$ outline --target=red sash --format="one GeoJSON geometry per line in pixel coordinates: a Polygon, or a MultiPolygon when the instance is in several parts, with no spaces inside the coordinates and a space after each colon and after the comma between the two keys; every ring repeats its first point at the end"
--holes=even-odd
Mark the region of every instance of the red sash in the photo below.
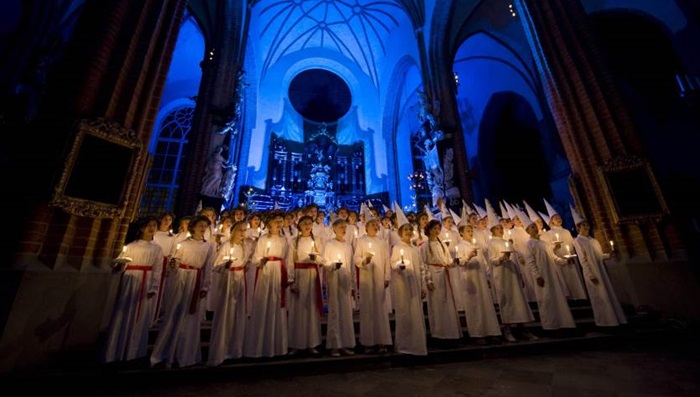
{"type": "Polygon", "coordinates": [[[147,272],[152,271],[152,266],[148,265],[130,265],[132,264],[126,266],[125,270],[143,271],[142,278],[139,289],[139,293],[137,302],[136,319],[139,318],[141,303],[143,299],[145,294],[145,290],[147,282],[147,272]]]}
{"type": "Polygon", "coordinates": [[[316,292],[315,296],[317,309],[319,313],[319,317],[323,315],[323,304],[321,286],[319,273],[317,265],[314,263],[305,263],[301,262],[299,263],[295,263],[295,269],[304,270],[312,270],[312,269],[316,270],[316,274],[315,278],[316,284],[316,292]]]}
{"type": "Polygon", "coordinates": [[[445,276],[445,302],[447,299],[447,294],[449,293],[453,301],[454,306],[455,304],[455,309],[457,309],[456,303],[454,297],[454,292],[452,287],[451,280],[448,267],[442,264],[429,264],[429,266],[444,268],[445,276]]]}
{"type": "Polygon", "coordinates": [[[202,279],[202,268],[200,268],[184,264],[180,264],[178,268],[189,270],[196,270],[197,272],[195,284],[189,307],[189,313],[194,315],[197,311],[197,306],[199,301],[199,297],[202,279]]]}
{"type": "MultiPolygon", "coordinates": [[[[288,276],[284,258],[274,257],[267,257],[268,261],[280,261],[281,283],[281,307],[284,308],[286,307],[286,289],[288,286],[288,276]]],[[[255,285],[257,286],[257,282],[260,269],[259,267],[256,267],[255,281],[255,285]]]]}
{"type": "Polygon", "coordinates": [[[159,316],[161,304],[162,304],[162,299],[164,291],[166,273],[166,269],[168,269],[169,261],[169,257],[165,256],[163,259],[163,265],[161,273],[161,281],[157,295],[157,300],[156,307],[154,315],[154,320],[157,320],[159,316]]]}

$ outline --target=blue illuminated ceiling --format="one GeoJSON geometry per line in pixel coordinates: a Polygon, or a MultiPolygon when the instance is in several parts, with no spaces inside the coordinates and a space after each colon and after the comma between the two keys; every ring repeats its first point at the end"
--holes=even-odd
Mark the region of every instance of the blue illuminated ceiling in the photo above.
{"type": "Polygon", "coordinates": [[[386,41],[390,32],[399,26],[399,20],[395,15],[405,13],[399,4],[389,1],[357,0],[350,1],[336,0],[281,0],[269,2],[261,7],[260,16],[267,21],[261,26],[261,45],[266,46],[262,69],[263,76],[283,56],[308,48],[325,48],[339,52],[355,62],[371,79],[375,86],[379,85],[378,61],[386,54],[386,41]]]}

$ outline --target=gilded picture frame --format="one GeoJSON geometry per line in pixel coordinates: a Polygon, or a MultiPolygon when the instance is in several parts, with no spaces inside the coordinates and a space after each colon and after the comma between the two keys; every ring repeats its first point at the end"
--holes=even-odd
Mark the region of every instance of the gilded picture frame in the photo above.
{"type": "Polygon", "coordinates": [[[55,187],[50,205],[61,209],[68,213],[79,216],[94,218],[123,218],[127,203],[127,199],[136,182],[135,166],[139,163],[142,150],[142,144],[134,131],[109,120],[100,118],[78,120],[76,135],[65,161],[65,166],[55,187]]]}
{"type": "Polygon", "coordinates": [[[667,205],[651,167],[647,161],[635,156],[626,156],[612,160],[599,168],[599,176],[603,181],[608,193],[607,197],[612,201],[614,212],[614,221],[619,224],[636,224],[648,222],[660,222],[662,218],[669,214],[667,205]]]}

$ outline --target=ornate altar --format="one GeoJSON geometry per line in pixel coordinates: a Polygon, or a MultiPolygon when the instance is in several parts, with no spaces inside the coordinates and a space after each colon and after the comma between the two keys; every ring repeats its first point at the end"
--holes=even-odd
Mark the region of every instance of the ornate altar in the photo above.
{"type": "Polygon", "coordinates": [[[297,142],[281,138],[273,133],[270,148],[270,165],[268,169],[268,182],[264,194],[268,195],[277,207],[282,209],[314,203],[323,208],[336,208],[344,204],[352,208],[365,196],[364,167],[364,145],[360,142],[350,145],[339,145],[335,137],[335,125],[318,124],[306,121],[304,142],[297,142]]]}

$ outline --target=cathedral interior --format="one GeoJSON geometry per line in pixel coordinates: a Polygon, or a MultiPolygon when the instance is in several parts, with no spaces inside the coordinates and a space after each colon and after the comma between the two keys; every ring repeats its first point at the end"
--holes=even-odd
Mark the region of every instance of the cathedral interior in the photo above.
{"type": "Polygon", "coordinates": [[[257,210],[288,209],[314,203],[331,211],[342,206],[355,209],[365,200],[415,211],[443,200],[458,214],[463,202],[524,202],[543,212],[545,198],[564,215],[565,225],[571,226],[570,203],[592,223],[594,236],[604,244],[614,242],[621,255],[610,271],[621,302],[693,319],[700,318],[697,263],[700,245],[700,167],[693,164],[700,141],[700,3],[696,0],[149,0],[56,0],[52,2],[9,0],[0,16],[0,156],[8,231],[4,238],[0,309],[0,371],[36,366],[55,354],[94,345],[106,324],[118,277],[109,268],[125,241],[130,223],[140,216],[170,211],[180,216],[193,214],[200,205],[257,210]]]}

